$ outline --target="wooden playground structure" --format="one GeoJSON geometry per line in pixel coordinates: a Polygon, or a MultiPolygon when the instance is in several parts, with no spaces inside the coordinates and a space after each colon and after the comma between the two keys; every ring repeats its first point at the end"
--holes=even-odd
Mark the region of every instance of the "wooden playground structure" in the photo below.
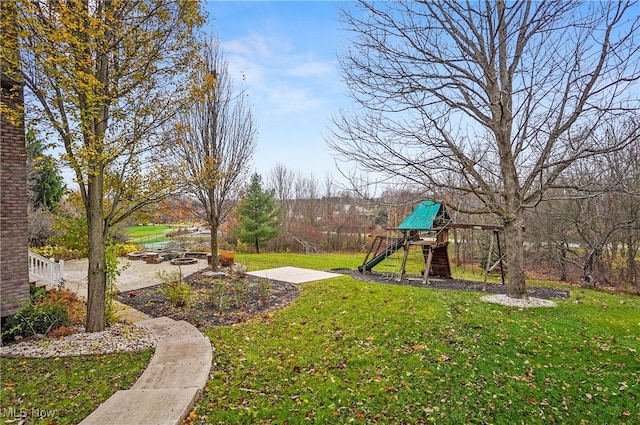
{"type": "Polygon", "coordinates": [[[397,280],[401,282],[404,276],[409,252],[412,247],[420,248],[424,262],[424,270],[422,274],[422,280],[424,284],[428,284],[430,275],[448,279],[452,279],[449,255],[449,229],[478,229],[492,232],[484,273],[484,281],[486,285],[488,273],[499,267],[503,285],[504,282],[505,255],[502,251],[499,234],[503,226],[459,223],[453,223],[446,209],[442,204],[427,200],[420,202],[409,216],[397,227],[389,230],[399,232],[400,236],[392,237],[378,235],[374,239],[368,251],[362,264],[358,269],[363,274],[371,272],[373,268],[399,250],[404,248],[404,252],[397,280]],[[497,248],[497,259],[493,258],[494,248],[497,248]]]}

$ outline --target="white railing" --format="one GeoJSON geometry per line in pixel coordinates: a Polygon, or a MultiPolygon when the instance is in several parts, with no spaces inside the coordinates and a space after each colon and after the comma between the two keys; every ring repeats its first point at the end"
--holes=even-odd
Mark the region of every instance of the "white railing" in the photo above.
{"type": "Polygon", "coordinates": [[[29,263],[29,275],[30,277],[46,283],[49,285],[61,285],[64,280],[64,260],[61,260],[57,263],[53,258],[49,259],[29,251],[28,255],[29,263]]]}

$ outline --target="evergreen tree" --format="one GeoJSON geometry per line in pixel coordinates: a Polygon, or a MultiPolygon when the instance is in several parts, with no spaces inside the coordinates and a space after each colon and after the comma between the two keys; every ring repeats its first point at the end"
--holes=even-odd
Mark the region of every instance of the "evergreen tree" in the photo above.
{"type": "Polygon", "coordinates": [[[29,129],[26,133],[27,168],[29,197],[34,211],[42,207],[51,212],[55,212],[56,207],[63,195],[65,186],[58,167],[54,158],[49,155],[44,154],[45,148],[42,141],[37,138],[34,129],[29,129]]]}
{"type": "Polygon", "coordinates": [[[261,176],[255,172],[251,177],[251,181],[245,195],[238,208],[238,212],[240,220],[240,225],[238,229],[238,237],[241,242],[254,245],[258,254],[260,247],[264,247],[268,241],[278,236],[281,230],[281,223],[279,219],[280,209],[277,204],[273,191],[265,191],[262,187],[261,176]]]}

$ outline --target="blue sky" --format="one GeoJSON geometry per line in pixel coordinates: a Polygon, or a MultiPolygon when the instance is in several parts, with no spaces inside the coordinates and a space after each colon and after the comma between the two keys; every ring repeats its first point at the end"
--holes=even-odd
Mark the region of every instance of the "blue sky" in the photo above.
{"type": "Polygon", "coordinates": [[[349,106],[349,100],[345,95],[338,68],[337,55],[345,47],[347,33],[340,30],[339,9],[346,3],[334,1],[209,1],[205,5],[209,18],[206,30],[218,36],[224,49],[234,83],[245,88],[258,125],[257,149],[254,158],[254,170],[261,174],[264,180],[276,163],[281,163],[291,170],[307,175],[312,174],[322,182],[328,173],[338,178],[332,155],[323,138],[327,133],[330,116],[349,106]]]}

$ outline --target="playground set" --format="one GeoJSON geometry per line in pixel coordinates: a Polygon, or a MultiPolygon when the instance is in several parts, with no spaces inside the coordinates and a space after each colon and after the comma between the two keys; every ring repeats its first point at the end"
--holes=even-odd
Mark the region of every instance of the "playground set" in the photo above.
{"type": "Polygon", "coordinates": [[[489,272],[499,267],[503,285],[504,282],[505,256],[501,249],[499,233],[502,229],[502,226],[476,224],[454,223],[444,205],[428,200],[420,202],[409,215],[395,228],[386,230],[400,233],[394,237],[378,235],[374,239],[368,251],[362,264],[358,269],[362,274],[371,273],[373,268],[398,251],[404,248],[404,253],[397,280],[402,282],[410,248],[415,247],[421,249],[424,260],[424,269],[422,273],[422,282],[427,285],[430,275],[446,279],[452,279],[449,255],[449,229],[472,229],[487,230],[493,233],[488,251],[484,277],[485,285],[489,272]],[[497,247],[497,260],[491,259],[497,247]]]}

